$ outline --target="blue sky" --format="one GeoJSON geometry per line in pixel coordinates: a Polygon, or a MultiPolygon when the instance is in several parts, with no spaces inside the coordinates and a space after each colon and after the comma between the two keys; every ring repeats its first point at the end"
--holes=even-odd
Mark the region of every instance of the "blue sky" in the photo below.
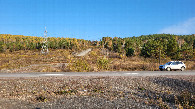
{"type": "Polygon", "coordinates": [[[67,37],[83,39],[92,40],[99,40],[103,37],[109,36],[110,37],[128,37],[144,35],[153,34],[163,33],[178,34],[191,34],[195,33],[195,7],[194,9],[195,0],[0,0],[0,34],[7,34],[33,36],[42,36],[46,25],[48,32],[48,36],[57,37],[67,37]]]}

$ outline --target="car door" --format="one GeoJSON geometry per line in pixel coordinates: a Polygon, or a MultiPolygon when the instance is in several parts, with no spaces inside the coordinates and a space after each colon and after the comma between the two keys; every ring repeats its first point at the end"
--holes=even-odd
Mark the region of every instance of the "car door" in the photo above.
{"type": "Polygon", "coordinates": [[[175,62],[174,61],[171,65],[171,69],[178,69],[178,64],[175,62]]]}
{"type": "Polygon", "coordinates": [[[177,64],[177,68],[175,69],[181,69],[182,63],[180,62],[176,62],[177,64]]]}

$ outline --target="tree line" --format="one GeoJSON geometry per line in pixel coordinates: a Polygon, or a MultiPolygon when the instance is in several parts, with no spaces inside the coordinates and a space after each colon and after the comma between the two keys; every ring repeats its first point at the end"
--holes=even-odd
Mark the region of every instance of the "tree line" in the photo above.
{"type": "Polygon", "coordinates": [[[116,37],[113,38],[109,37],[103,37],[100,43],[100,46],[107,49],[111,51],[117,52],[122,54],[126,54],[126,56],[142,56],[146,58],[157,58],[161,57],[162,58],[181,59],[195,59],[195,35],[180,35],[162,34],[155,34],[151,35],[144,35],[137,37],[120,38],[116,37]]]}
{"type": "MultiPolygon", "coordinates": [[[[160,34],[154,34],[152,35],[144,35],[137,37],[129,37],[125,38],[113,37],[115,38],[109,37],[104,37],[99,41],[92,41],[81,39],[70,38],[48,37],[48,48],[51,49],[63,49],[80,50],[91,47],[95,47],[101,49],[106,49],[112,52],[116,52],[125,55],[129,57],[132,56],[142,56],[146,58],[156,58],[163,57],[161,58],[182,59],[195,59],[195,35],[182,35],[160,34]]],[[[32,50],[41,49],[43,40],[45,40],[41,37],[30,36],[16,35],[4,34],[0,34],[0,52],[10,51],[10,52],[14,51],[23,50],[32,50]]]]}
{"type": "MultiPolygon", "coordinates": [[[[30,36],[16,35],[4,34],[0,34],[0,52],[4,52],[8,50],[11,52],[13,51],[24,50],[30,50],[41,49],[44,39],[41,37],[30,36]]],[[[83,39],[67,38],[62,38],[48,37],[47,42],[48,48],[53,49],[74,49],[78,50],[83,49],[89,47],[91,42],[83,39]]]]}

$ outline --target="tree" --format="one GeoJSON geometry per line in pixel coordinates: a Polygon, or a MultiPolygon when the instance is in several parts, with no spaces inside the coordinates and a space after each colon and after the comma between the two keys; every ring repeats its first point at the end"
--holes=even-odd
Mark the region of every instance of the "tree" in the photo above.
{"type": "Polygon", "coordinates": [[[112,38],[110,37],[103,37],[101,43],[103,47],[110,50],[110,51],[113,50],[113,47],[112,44],[113,46],[112,42],[112,38]]]}
{"type": "Polygon", "coordinates": [[[151,39],[146,42],[142,48],[141,52],[141,56],[148,57],[159,58],[159,53],[160,55],[160,57],[165,57],[166,55],[165,51],[167,50],[167,46],[166,43],[167,43],[165,39],[164,39],[154,38],[156,39],[151,39]]]}
{"type": "Polygon", "coordinates": [[[180,53],[178,52],[179,50],[178,51],[179,46],[175,38],[176,37],[171,36],[173,37],[169,37],[171,38],[168,40],[167,46],[167,50],[166,53],[167,51],[167,56],[172,57],[170,58],[176,59],[178,54],[180,53]]]}
{"type": "Polygon", "coordinates": [[[3,52],[4,50],[3,44],[4,45],[2,41],[0,41],[0,52],[3,52]]]}
{"type": "Polygon", "coordinates": [[[132,48],[134,48],[134,44],[135,42],[133,40],[129,39],[125,39],[125,49],[132,48]]]}
{"type": "Polygon", "coordinates": [[[184,45],[183,43],[181,47],[182,57],[184,59],[192,59],[193,57],[193,50],[192,45],[191,47],[188,43],[184,43],[184,45]]]}
{"type": "Polygon", "coordinates": [[[193,45],[193,49],[195,49],[195,40],[194,38],[193,45]]]}
{"type": "Polygon", "coordinates": [[[194,38],[193,47],[193,57],[195,60],[195,40],[194,38]]]}
{"type": "Polygon", "coordinates": [[[42,45],[39,41],[37,44],[36,42],[36,49],[41,49],[42,45]]]}
{"type": "Polygon", "coordinates": [[[126,56],[129,56],[127,57],[132,56],[134,55],[134,49],[132,48],[127,48],[126,51],[126,56]]]}
{"type": "Polygon", "coordinates": [[[123,40],[121,38],[115,37],[114,37],[112,41],[113,47],[113,51],[120,53],[122,53],[123,45],[122,47],[123,43],[123,40]]]}

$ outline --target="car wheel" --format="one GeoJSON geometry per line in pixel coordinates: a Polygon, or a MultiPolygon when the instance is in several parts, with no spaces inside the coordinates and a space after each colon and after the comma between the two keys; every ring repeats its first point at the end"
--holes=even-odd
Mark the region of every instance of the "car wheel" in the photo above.
{"type": "Polygon", "coordinates": [[[172,69],[168,67],[167,70],[168,71],[170,71],[172,69]]]}
{"type": "Polygon", "coordinates": [[[183,67],[181,67],[181,71],[184,71],[186,69],[183,67]]]}

